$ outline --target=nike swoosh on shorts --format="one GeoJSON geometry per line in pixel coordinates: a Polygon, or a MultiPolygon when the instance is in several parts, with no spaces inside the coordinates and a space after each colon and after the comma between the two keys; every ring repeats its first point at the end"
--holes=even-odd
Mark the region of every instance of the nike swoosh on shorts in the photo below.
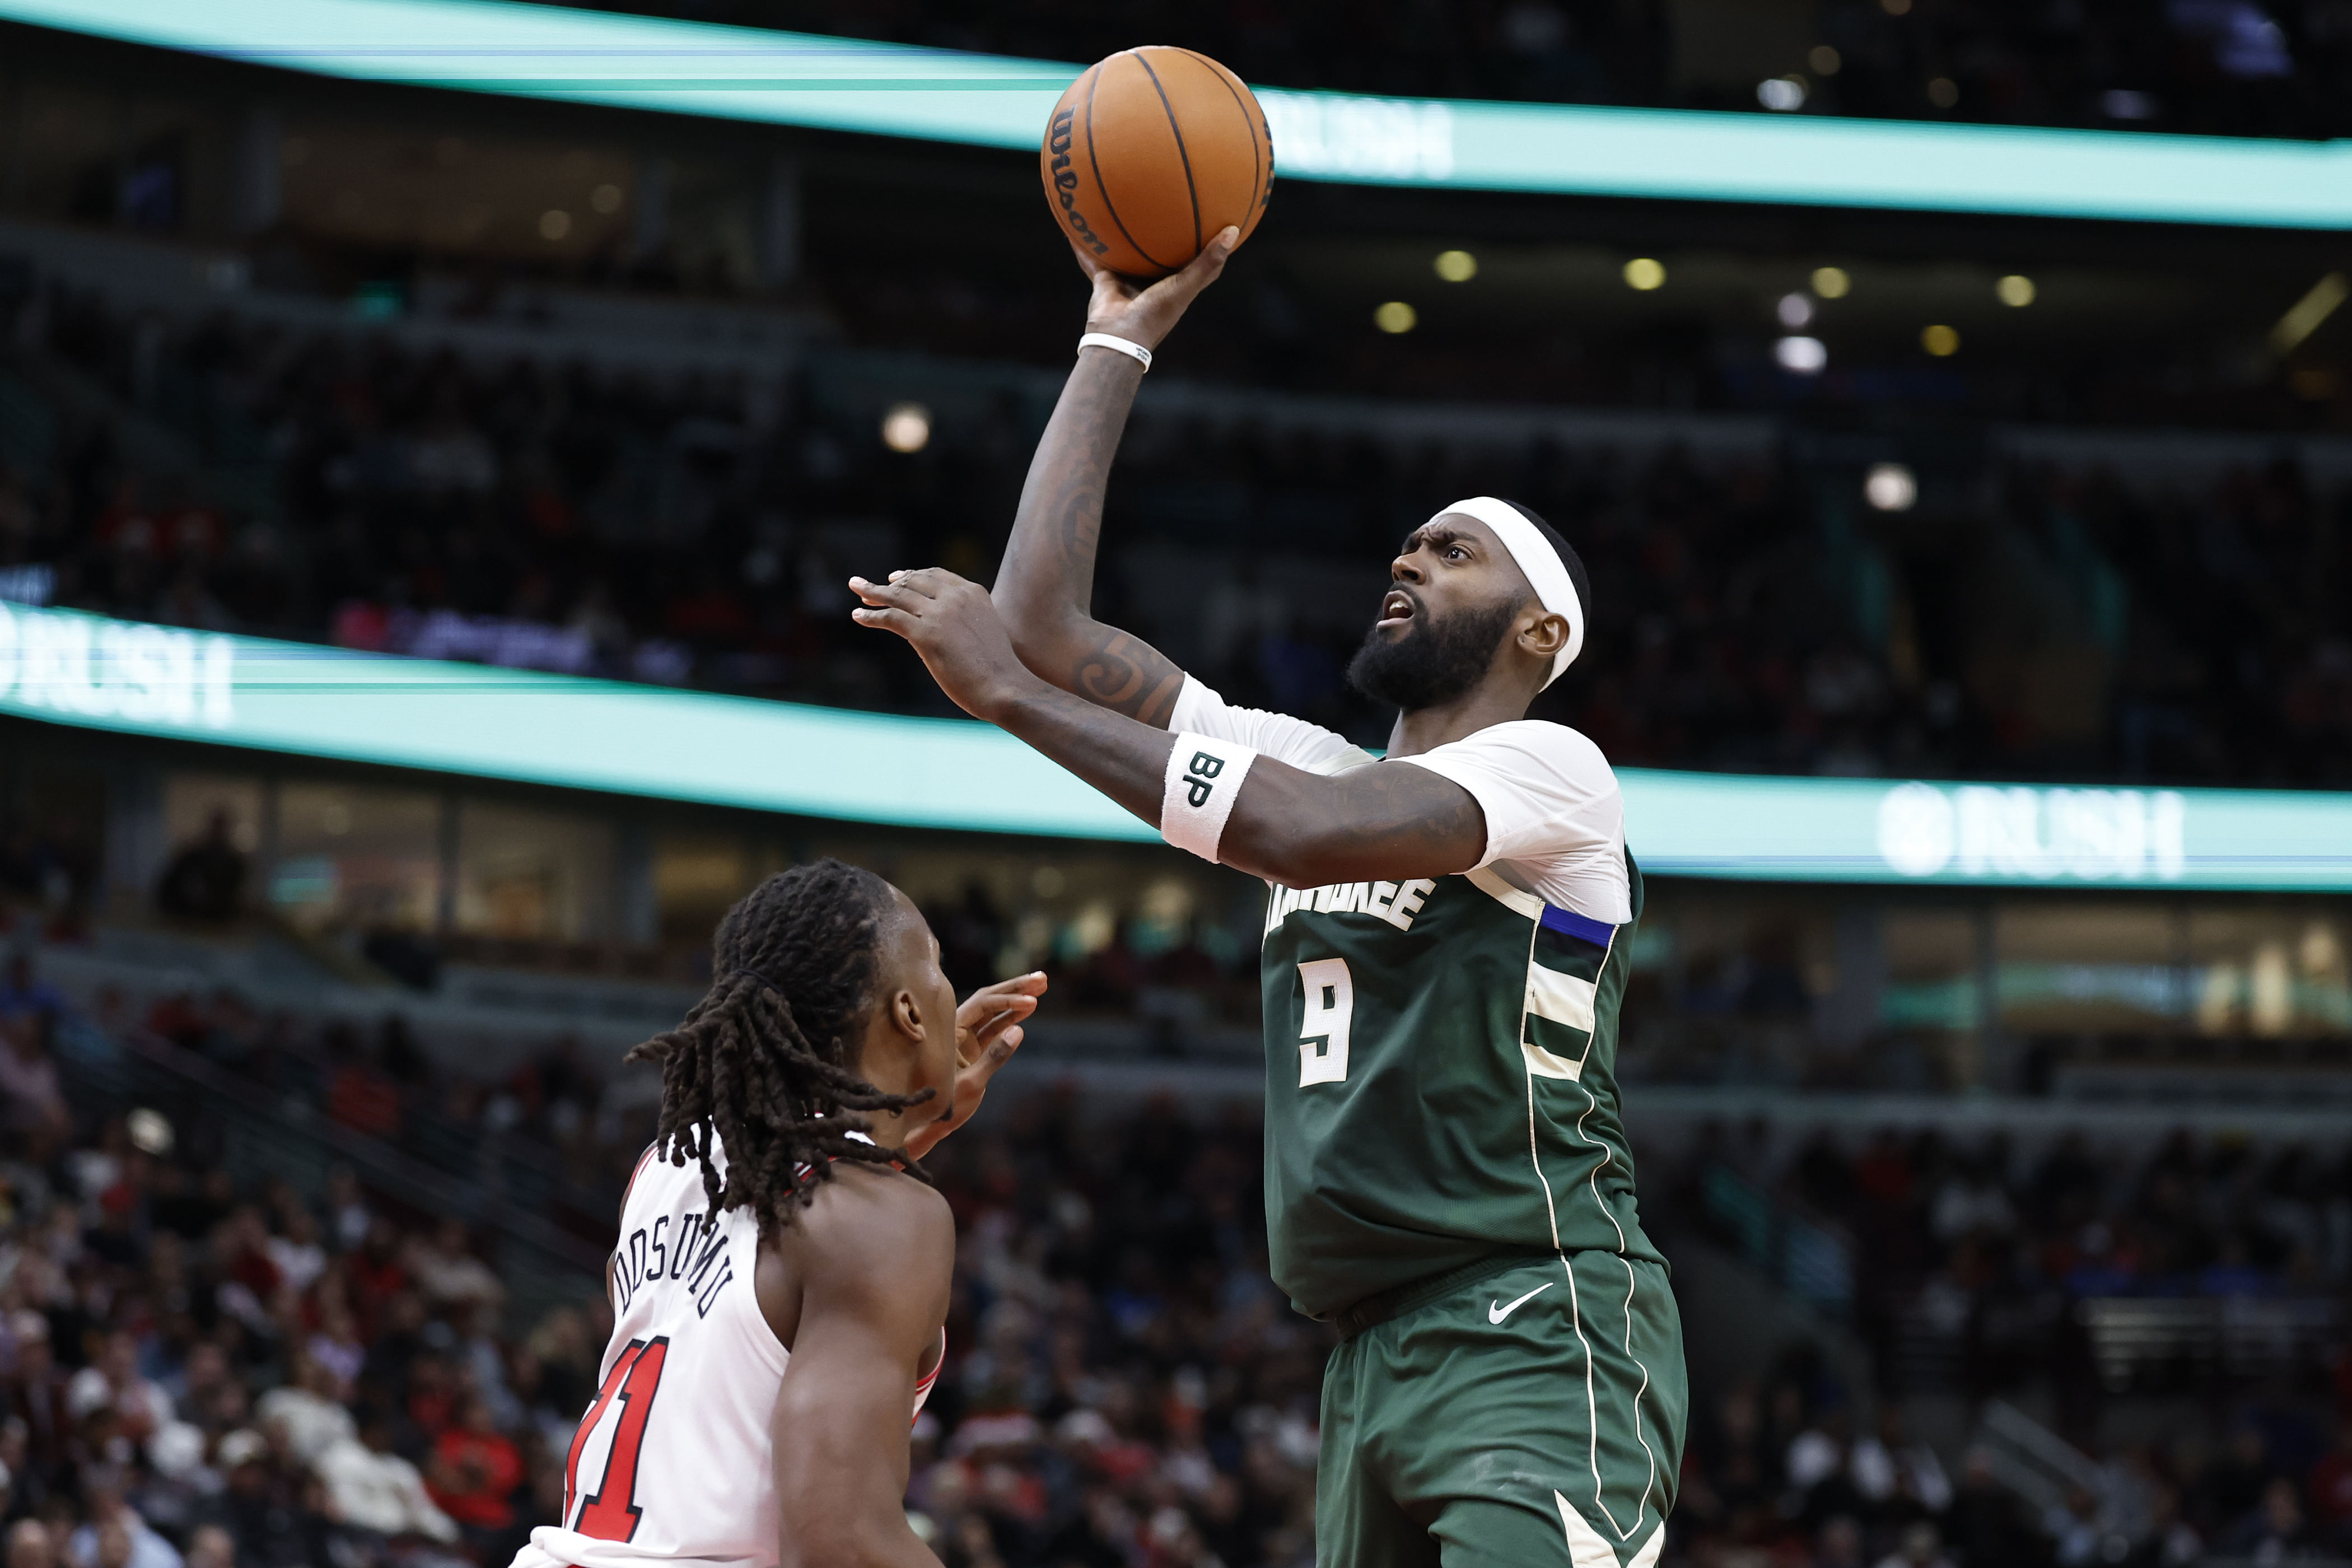
{"type": "Polygon", "coordinates": [[[1551,1288],[1558,1281],[1552,1281],[1539,1286],[1506,1305],[1489,1304],[1489,1321],[1493,1324],[1500,1324],[1519,1307],[1536,1296],[1551,1288]]]}

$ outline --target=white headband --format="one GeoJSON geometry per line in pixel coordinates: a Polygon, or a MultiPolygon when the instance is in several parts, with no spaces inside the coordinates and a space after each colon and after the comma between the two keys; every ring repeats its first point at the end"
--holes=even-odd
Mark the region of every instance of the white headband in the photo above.
{"type": "Polygon", "coordinates": [[[1577,659],[1584,644],[1586,611],[1562,558],[1536,525],[1512,504],[1490,496],[1478,496],[1450,504],[1436,516],[1459,512],[1486,524],[1526,575],[1545,610],[1561,616],[1567,623],[1567,636],[1544,684],[1548,687],[1577,659]]]}

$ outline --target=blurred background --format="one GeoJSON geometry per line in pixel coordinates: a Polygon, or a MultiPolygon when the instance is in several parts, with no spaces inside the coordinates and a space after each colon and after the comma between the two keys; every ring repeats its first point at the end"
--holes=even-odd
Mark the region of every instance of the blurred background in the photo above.
{"type": "MultiPolygon", "coordinates": [[[[923,903],[961,987],[1043,965],[1054,987],[1006,1089],[934,1162],[962,1223],[950,1365],[917,1434],[912,1512],[951,1568],[1307,1568],[1318,1389],[1328,1336],[1267,1284],[1259,1183],[1258,885],[1152,844],[858,820],[360,762],[33,697],[37,628],[154,626],[186,702],[242,637],[910,719],[950,715],[917,662],[849,624],[845,576],[931,562],[988,578],[1080,323],[1084,292],[1021,151],[589,101],[551,87],[353,79],[128,40],[119,16],[81,31],[0,18],[0,597],[17,693],[0,704],[0,1514],[7,1568],[497,1568],[559,1502],[561,1459],[610,1326],[595,1281],[658,1089],[618,1058],[699,995],[714,921],[763,874],[818,853],[872,866],[923,903]]],[[[1544,703],[1627,766],[1744,776],[1997,782],[2034,810],[2217,787],[2291,791],[2315,811],[2352,782],[2352,448],[2346,226],[1853,205],[1292,177],[1269,218],[1160,355],[1113,478],[1097,607],[1223,690],[1381,742],[1387,723],[1341,680],[1402,535],[1461,493],[1504,493],[1545,512],[1584,552],[1598,597],[1590,651],[1544,703]]],[[[1659,876],[1634,952],[1621,1066],[1649,1225],[1673,1259],[1690,1342],[1693,1429],[1666,1562],[1738,1568],[2351,1561],[2352,861],[2287,832],[2234,884],[2064,876],[2021,854],[1968,881],[1659,876]]],[[[646,15],[1073,62],[1148,37],[1198,47],[1272,89],[1615,108],[1696,112],[1744,135],[1874,120],[2000,137],[2027,127],[2321,152],[2352,110],[2352,6],[2342,0],[1361,0],[1344,5],[678,2],[646,15]]],[[[289,54],[330,43],[306,4],[289,54]]]]}

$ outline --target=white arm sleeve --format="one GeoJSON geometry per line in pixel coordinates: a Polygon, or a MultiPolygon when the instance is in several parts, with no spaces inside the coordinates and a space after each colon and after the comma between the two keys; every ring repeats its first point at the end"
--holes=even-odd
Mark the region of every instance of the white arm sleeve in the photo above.
{"type": "Polygon", "coordinates": [[[1370,755],[1335,732],[1289,715],[1230,705],[1215,691],[1188,674],[1166,725],[1171,731],[1194,733],[1245,745],[1265,756],[1312,773],[1328,773],[1372,761],[1370,755]]]}
{"type": "Polygon", "coordinates": [[[1555,906],[1617,924],[1632,918],[1630,881],[1625,861],[1622,798],[1612,770],[1594,742],[1568,726],[1537,721],[1520,721],[1496,725],[1419,755],[1396,760],[1439,773],[1459,784],[1477,800],[1486,819],[1487,841],[1480,861],[1555,906]]]}

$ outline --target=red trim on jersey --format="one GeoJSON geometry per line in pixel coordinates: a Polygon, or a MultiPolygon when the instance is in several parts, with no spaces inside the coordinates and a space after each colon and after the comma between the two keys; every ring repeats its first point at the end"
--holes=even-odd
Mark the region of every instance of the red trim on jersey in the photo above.
{"type": "Polygon", "coordinates": [[[947,1350],[945,1330],[941,1330],[940,1355],[929,1372],[919,1376],[915,1388],[919,1396],[928,1394],[937,1381],[944,1366],[947,1350]]]}
{"type": "Polygon", "coordinates": [[[919,1376],[915,1390],[914,1413],[910,1419],[910,1426],[919,1422],[929,1394],[944,1369],[948,1348],[946,1330],[943,1326],[940,1331],[940,1356],[929,1372],[919,1376]]]}
{"type": "Polygon", "coordinates": [[[625,1187],[621,1212],[625,1215],[629,1198],[633,1194],[635,1183],[653,1158],[658,1148],[658,1142],[648,1145],[633,1169],[632,1174],[625,1187]]]}
{"type": "Polygon", "coordinates": [[[640,1156],[625,1188],[623,1198],[616,1219],[615,1250],[608,1257],[604,1278],[608,1297],[612,1290],[613,1273],[625,1225],[627,1206],[634,1191],[635,1183],[653,1158],[659,1146],[657,1142],[649,1145],[640,1156]]]}

